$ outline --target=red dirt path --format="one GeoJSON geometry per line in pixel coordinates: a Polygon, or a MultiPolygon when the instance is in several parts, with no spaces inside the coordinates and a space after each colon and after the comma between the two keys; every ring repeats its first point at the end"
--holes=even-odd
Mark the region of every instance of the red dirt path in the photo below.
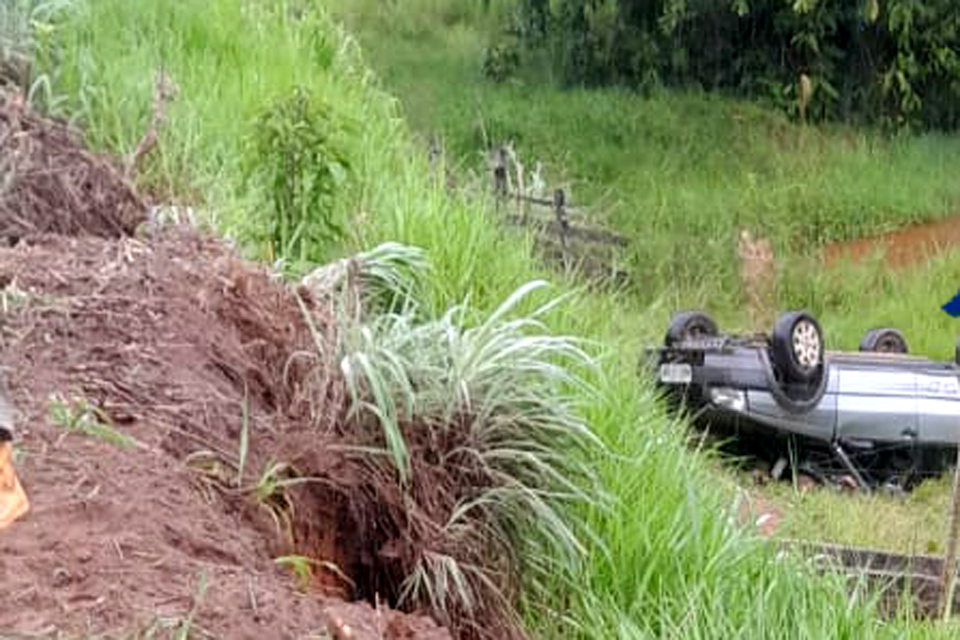
{"type": "Polygon", "coordinates": [[[914,225],[882,235],[845,242],[833,243],[824,247],[822,255],[826,266],[833,266],[844,260],[857,262],[870,257],[877,251],[883,251],[884,263],[891,267],[898,268],[910,266],[924,262],[937,254],[953,247],[960,246],[960,215],[918,225],[914,225]]]}

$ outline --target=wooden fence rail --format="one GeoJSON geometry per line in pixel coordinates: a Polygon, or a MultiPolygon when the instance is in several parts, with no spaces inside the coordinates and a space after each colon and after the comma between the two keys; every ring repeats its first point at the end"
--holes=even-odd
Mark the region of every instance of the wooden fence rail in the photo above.
{"type": "MultiPolygon", "coordinates": [[[[901,604],[903,596],[910,596],[916,614],[926,617],[938,617],[942,611],[941,600],[945,591],[942,576],[945,566],[944,558],[930,555],[909,555],[858,547],[818,543],[798,540],[785,540],[779,543],[782,548],[795,552],[815,562],[821,570],[841,573],[857,579],[861,578],[872,588],[881,594],[881,603],[887,611],[893,612],[901,604]]],[[[960,611],[960,593],[952,593],[952,609],[960,611]]]]}
{"type": "Polygon", "coordinates": [[[527,194],[510,189],[505,152],[495,152],[492,167],[493,188],[498,210],[508,223],[538,228],[542,235],[541,248],[546,250],[547,256],[568,266],[575,263],[587,274],[601,274],[612,277],[616,281],[625,281],[626,273],[614,266],[615,258],[613,250],[628,247],[628,238],[614,232],[587,224],[587,213],[583,208],[570,206],[566,191],[561,188],[555,189],[551,198],[527,194]],[[551,248],[545,238],[556,237],[559,247],[551,248]],[[538,209],[548,212],[548,216],[531,215],[530,209],[538,209]],[[606,247],[606,255],[598,255],[597,247],[606,247]],[[589,246],[595,247],[592,251],[585,249],[589,246]]]}

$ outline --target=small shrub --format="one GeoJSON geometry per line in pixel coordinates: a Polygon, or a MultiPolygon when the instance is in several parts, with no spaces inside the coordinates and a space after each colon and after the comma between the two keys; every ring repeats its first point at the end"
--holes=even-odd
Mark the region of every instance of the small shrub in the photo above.
{"type": "Polygon", "coordinates": [[[343,230],[335,219],[335,202],[338,189],[346,179],[350,164],[336,142],[339,129],[328,107],[315,99],[305,90],[298,87],[290,97],[275,104],[257,120],[248,161],[247,180],[257,184],[269,202],[272,252],[274,257],[296,260],[321,260],[324,246],[343,237],[343,230]]]}
{"type": "Polygon", "coordinates": [[[484,76],[488,79],[498,83],[503,83],[515,76],[519,68],[521,61],[519,47],[513,43],[499,43],[487,47],[483,53],[482,67],[484,76]]]}

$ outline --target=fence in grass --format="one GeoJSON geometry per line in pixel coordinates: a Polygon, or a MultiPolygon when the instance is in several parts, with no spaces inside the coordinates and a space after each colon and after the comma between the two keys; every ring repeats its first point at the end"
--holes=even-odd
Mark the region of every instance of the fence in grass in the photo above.
{"type": "MultiPolygon", "coordinates": [[[[554,189],[551,197],[543,197],[541,189],[525,189],[524,184],[524,170],[510,145],[495,149],[490,155],[490,183],[498,212],[507,224],[534,228],[536,247],[541,256],[549,262],[584,276],[593,281],[622,284],[627,280],[627,271],[620,267],[624,250],[630,243],[626,237],[588,222],[587,212],[581,207],[571,205],[564,189],[554,189]]],[[[435,138],[430,145],[429,158],[433,167],[444,151],[435,138]]],[[[445,185],[451,190],[456,187],[453,173],[447,168],[445,185]]]]}
{"type": "Polygon", "coordinates": [[[953,589],[950,582],[957,579],[957,568],[948,557],[913,554],[903,554],[874,549],[821,543],[799,540],[781,540],[778,545],[784,550],[798,553],[813,562],[819,570],[840,573],[856,579],[850,585],[853,590],[861,589],[860,582],[878,595],[882,611],[895,614],[903,604],[910,606],[917,615],[924,618],[948,617],[954,612],[960,611],[960,593],[953,589]]]}
{"type": "Polygon", "coordinates": [[[491,154],[491,169],[493,190],[498,210],[509,224],[533,227],[538,231],[538,247],[547,259],[592,277],[601,276],[619,283],[625,280],[626,272],[618,267],[620,251],[630,243],[624,236],[588,223],[586,211],[569,203],[566,191],[562,188],[554,189],[551,198],[523,193],[522,174],[523,170],[509,147],[500,147],[491,154]],[[516,185],[510,186],[510,163],[515,165],[516,185]]]}

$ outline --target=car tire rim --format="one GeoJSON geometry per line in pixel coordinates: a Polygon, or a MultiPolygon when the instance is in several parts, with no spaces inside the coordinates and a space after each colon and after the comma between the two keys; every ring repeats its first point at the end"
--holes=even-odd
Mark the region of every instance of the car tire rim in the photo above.
{"type": "Polygon", "coordinates": [[[900,341],[895,336],[887,336],[880,341],[877,350],[881,352],[890,353],[901,353],[905,351],[900,341]]]}
{"type": "Polygon", "coordinates": [[[686,327],[684,338],[689,339],[699,339],[710,335],[710,332],[707,327],[700,323],[694,323],[686,327]]]}
{"type": "Polygon", "coordinates": [[[805,368],[813,369],[819,364],[820,354],[820,338],[816,327],[811,323],[807,321],[801,321],[795,325],[792,335],[792,340],[793,350],[798,364],[805,368]]]}

